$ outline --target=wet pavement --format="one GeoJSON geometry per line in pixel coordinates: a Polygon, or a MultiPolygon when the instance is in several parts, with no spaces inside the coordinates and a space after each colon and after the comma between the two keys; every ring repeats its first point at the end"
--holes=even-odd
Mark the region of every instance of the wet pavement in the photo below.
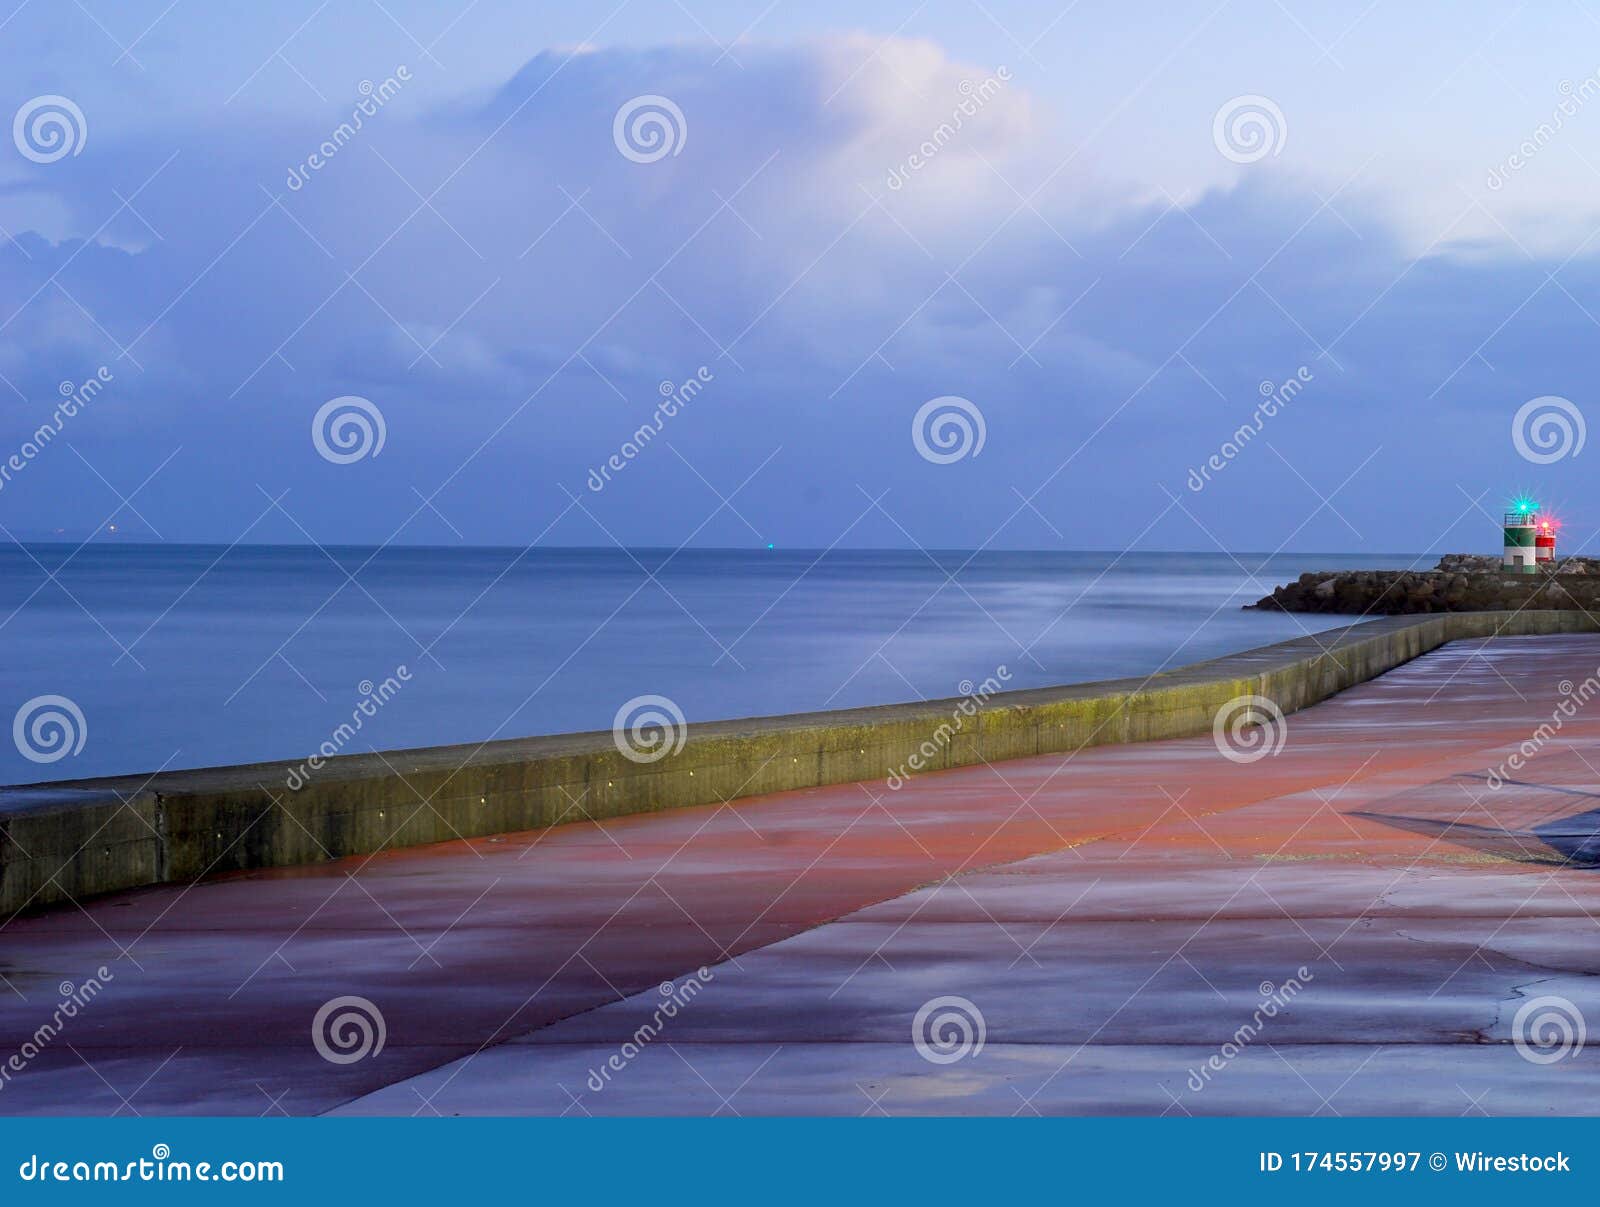
{"type": "Polygon", "coordinates": [[[1550,636],[1455,643],[1287,719],[1281,750],[1248,764],[1225,757],[1211,737],[1101,748],[926,775],[893,792],[881,781],[799,791],[697,808],[120,894],[9,921],[0,934],[0,1061],[21,1051],[23,1068],[0,1074],[0,1113],[844,1114],[913,1113],[1593,1113],[1594,1050],[1572,1040],[1600,1015],[1600,812],[1600,706],[1576,705],[1600,662],[1600,636],[1550,636]],[[104,966],[99,995],[38,1042],[37,1028],[104,966]],[[1526,740],[1533,747],[1518,770],[1504,762],[1526,740]]]}

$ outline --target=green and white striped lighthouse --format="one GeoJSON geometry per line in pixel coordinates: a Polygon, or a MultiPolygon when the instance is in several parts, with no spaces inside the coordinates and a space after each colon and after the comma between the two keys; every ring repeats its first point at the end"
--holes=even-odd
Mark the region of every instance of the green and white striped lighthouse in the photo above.
{"type": "Polygon", "coordinates": [[[1509,572],[1531,574],[1536,573],[1536,559],[1537,507],[1529,500],[1519,500],[1504,516],[1504,540],[1502,569],[1509,572]]]}

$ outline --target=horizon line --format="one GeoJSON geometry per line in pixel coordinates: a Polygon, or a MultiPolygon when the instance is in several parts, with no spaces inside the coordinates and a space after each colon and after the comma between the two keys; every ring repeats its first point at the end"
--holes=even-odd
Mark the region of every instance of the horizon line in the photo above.
{"type": "MultiPolygon", "coordinates": [[[[715,553],[932,553],[1081,554],[1284,557],[1330,556],[1335,557],[1419,557],[1431,555],[1435,550],[1408,551],[1290,550],[1083,548],[932,546],[695,545],[691,546],[539,543],[530,545],[506,542],[442,544],[438,543],[334,541],[229,542],[218,540],[168,540],[28,538],[12,538],[12,547],[56,547],[82,549],[91,546],[131,549],[196,548],[207,549],[377,549],[434,550],[454,552],[505,550],[582,552],[715,553]]],[[[1484,555],[1498,554],[1498,547],[1484,555]]],[[[1447,552],[1472,554],[1471,550],[1447,552]]]]}

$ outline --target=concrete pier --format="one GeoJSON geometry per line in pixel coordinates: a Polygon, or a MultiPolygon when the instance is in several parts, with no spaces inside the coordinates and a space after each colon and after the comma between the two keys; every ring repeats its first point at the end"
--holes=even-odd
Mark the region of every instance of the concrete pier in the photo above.
{"type": "Polygon", "coordinates": [[[979,763],[914,778],[894,792],[880,778],[348,858],[308,867],[253,870],[109,895],[11,919],[0,934],[0,1062],[32,1042],[34,1053],[0,1083],[1,1113],[1291,1113],[1593,1113],[1591,1047],[1529,1046],[1529,1002],[1600,1025],[1599,967],[1600,715],[1583,706],[1600,662],[1600,635],[1458,639],[1288,717],[1281,750],[1251,763],[1226,757],[1210,734],[979,763]],[[363,997],[383,1019],[383,1047],[347,1064],[328,1060],[313,1038],[313,1019],[335,997],[363,997]],[[41,1043],[36,1032],[65,991],[104,967],[111,977],[95,999],[41,1043]]]}

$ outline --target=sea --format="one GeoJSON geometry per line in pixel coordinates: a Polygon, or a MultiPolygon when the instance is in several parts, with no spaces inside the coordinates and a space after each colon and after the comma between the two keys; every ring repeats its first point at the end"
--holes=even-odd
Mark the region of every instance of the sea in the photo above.
{"type": "Polygon", "coordinates": [[[343,754],[610,728],[629,711],[675,710],[687,723],[957,696],[989,684],[1016,689],[1142,675],[1348,623],[1346,617],[1247,611],[1241,607],[1309,569],[1404,568],[1420,561],[1407,555],[791,550],[221,546],[17,544],[0,551],[0,724],[11,720],[10,741],[0,738],[0,785],[304,757],[331,742],[343,754]]]}

